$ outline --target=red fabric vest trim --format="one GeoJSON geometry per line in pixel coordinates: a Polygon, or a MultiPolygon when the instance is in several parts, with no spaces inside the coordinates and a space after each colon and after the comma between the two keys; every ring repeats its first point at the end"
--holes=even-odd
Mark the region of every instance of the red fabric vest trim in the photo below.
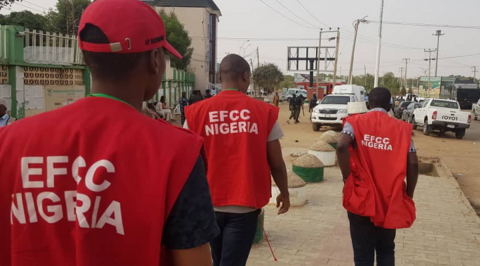
{"type": "Polygon", "coordinates": [[[390,118],[387,114],[373,111],[366,114],[352,116],[345,119],[354,127],[356,148],[350,148],[351,160],[351,173],[346,182],[344,189],[343,205],[348,211],[362,216],[369,217],[376,226],[392,229],[411,227],[415,219],[415,205],[413,201],[406,193],[406,187],[405,183],[407,160],[411,139],[412,125],[390,118]]]}
{"type": "Polygon", "coordinates": [[[74,265],[81,266],[112,265],[138,265],[159,266],[164,259],[161,252],[161,244],[164,224],[196,162],[204,141],[198,136],[165,123],[152,120],[126,104],[105,98],[89,97],[63,108],[24,119],[0,131],[0,161],[2,172],[0,178],[0,255],[1,265],[27,266],[40,264],[54,266],[74,265]],[[13,205],[12,224],[10,210],[13,205]]]}
{"type": "Polygon", "coordinates": [[[261,208],[267,204],[271,195],[271,182],[270,169],[267,158],[267,142],[268,136],[278,118],[279,109],[269,104],[254,99],[238,91],[223,91],[218,95],[207,100],[193,104],[185,109],[186,119],[191,130],[204,138],[209,169],[207,173],[214,207],[233,205],[261,208]]]}

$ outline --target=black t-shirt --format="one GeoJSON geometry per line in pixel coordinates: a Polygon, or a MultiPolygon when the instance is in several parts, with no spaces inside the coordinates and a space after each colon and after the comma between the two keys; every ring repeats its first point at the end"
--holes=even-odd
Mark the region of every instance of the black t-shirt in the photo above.
{"type": "Polygon", "coordinates": [[[212,241],[220,232],[216,220],[204,166],[202,158],[199,157],[174,206],[164,226],[162,244],[166,245],[168,249],[188,249],[200,246],[212,241]]]}

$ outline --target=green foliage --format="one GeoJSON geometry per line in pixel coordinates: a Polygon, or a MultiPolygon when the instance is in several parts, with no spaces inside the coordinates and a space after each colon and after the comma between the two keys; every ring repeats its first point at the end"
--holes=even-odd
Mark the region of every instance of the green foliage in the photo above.
{"type": "Polygon", "coordinates": [[[49,23],[53,27],[52,31],[69,34],[77,34],[79,24],[81,16],[83,12],[91,2],[90,0],[57,0],[56,10],[50,10],[46,17],[50,20],[49,23]]]}
{"type": "Polygon", "coordinates": [[[35,14],[29,11],[23,11],[19,12],[13,12],[5,16],[2,15],[0,18],[0,25],[15,25],[30,29],[42,30],[44,31],[48,30],[48,24],[47,19],[43,16],[39,14],[35,14]]]}
{"type": "Polygon", "coordinates": [[[184,28],[183,24],[179,21],[177,16],[173,12],[168,14],[163,10],[159,13],[165,25],[167,32],[167,41],[183,56],[182,60],[171,56],[172,66],[178,69],[186,70],[189,65],[191,61],[193,52],[195,50],[191,46],[191,39],[188,33],[184,28]]]}
{"type": "Polygon", "coordinates": [[[276,86],[278,86],[284,79],[283,74],[278,67],[278,66],[272,63],[267,63],[269,64],[264,64],[254,70],[253,75],[253,79],[255,84],[263,88],[265,92],[272,93],[276,86]]]}
{"type": "Polygon", "coordinates": [[[410,94],[413,94],[413,90],[411,86],[408,90],[409,95],[410,94]]]}
{"type": "Polygon", "coordinates": [[[405,96],[407,93],[406,88],[404,87],[402,87],[400,92],[401,96],[405,96]]]}
{"type": "Polygon", "coordinates": [[[276,88],[276,89],[289,88],[295,87],[294,78],[294,77],[290,75],[286,75],[285,74],[284,79],[276,88]]]}
{"type": "Polygon", "coordinates": [[[393,96],[394,95],[399,95],[400,93],[400,83],[393,73],[391,72],[387,72],[381,79],[381,85],[389,89],[393,96]]]}

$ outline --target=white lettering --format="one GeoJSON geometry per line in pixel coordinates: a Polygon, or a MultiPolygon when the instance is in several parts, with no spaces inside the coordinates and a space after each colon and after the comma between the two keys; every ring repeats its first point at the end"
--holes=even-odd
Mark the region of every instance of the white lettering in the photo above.
{"type": "Polygon", "coordinates": [[[65,168],[56,168],[54,167],[55,163],[68,163],[68,157],[66,156],[51,156],[47,157],[47,187],[52,188],[54,188],[54,180],[55,176],[60,175],[66,175],[67,173],[67,169],[65,168]]]}
{"type": "Polygon", "coordinates": [[[247,124],[246,122],[240,122],[238,123],[239,129],[239,133],[243,133],[247,132],[246,128],[247,124]]]}
{"type": "Polygon", "coordinates": [[[72,175],[77,184],[82,180],[82,177],[79,176],[79,168],[82,167],[86,167],[86,162],[82,156],[80,156],[73,162],[72,167],[72,175]]]}
{"type": "Polygon", "coordinates": [[[86,175],[86,178],[85,183],[87,187],[87,188],[93,192],[101,192],[107,189],[111,184],[109,181],[105,180],[100,184],[95,184],[94,181],[94,176],[98,168],[102,167],[105,168],[107,173],[115,173],[115,168],[113,164],[109,161],[107,160],[100,160],[91,166],[88,171],[86,175]]]}
{"type": "Polygon", "coordinates": [[[235,121],[237,121],[239,118],[239,112],[238,110],[234,110],[230,112],[230,120],[235,121]]]}
{"type": "Polygon", "coordinates": [[[53,215],[48,216],[45,212],[43,206],[43,204],[44,200],[48,199],[54,203],[58,202],[61,200],[60,199],[55,193],[51,192],[43,192],[38,195],[37,200],[37,205],[38,211],[41,217],[47,222],[52,224],[57,222],[61,219],[63,218],[62,206],[60,205],[51,205],[47,206],[47,210],[49,213],[53,213],[53,215]]]}
{"type": "Polygon", "coordinates": [[[384,138],[383,141],[384,144],[389,144],[390,143],[390,139],[388,138],[384,138]]]}
{"type": "Polygon", "coordinates": [[[390,143],[390,139],[389,138],[385,138],[373,136],[366,134],[365,134],[363,138],[363,140],[361,140],[361,145],[366,147],[371,148],[382,150],[393,151],[393,147],[390,143]]]}
{"type": "Polygon", "coordinates": [[[254,133],[258,135],[258,128],[257,123],[252,123],[252,125],[250,129],[250,132],[248,133],[254,133]]]}
{"type": "Polygon", "coordinates": [[[30,223],[34,223],[38,222],[37,214],[36,213],[35,204],[33,198],[32,193],[28,192],[29,193],[25,193],[25,195],[27,206],[27,210],[29,215],[29,219],[30,223]]]}
{"type": "Polygon", "coordinates": [[[205,125],[205,128],[206,136],[214,135],[215,134],[214,125],[205,125]]]}
{"type": "Polygon", "coordinates": [[[121,210],[120,203],[116,201],[112,201],[112,202],[100,218],[96,226],[96,228],[102,229],[105,224],[109,224],[115,226],[116,228],[117,233],[123,235],[125,234],[123,226],[121,210]],[[114,218],[110,218],[113,214],[114,218]]]}
{"type": "Polygon", "coordinates": [[[100,202],[101,201],[101,197],[99,196],[97,196],[95,200],[93,213],[92,218],[92,223],[91,227],[94,228],[96,227],[96,222],[98,214],[100,202]]]}
{"type": "Polygon", "coordinates": [[[211,111],[213,112],[209,112],[209,119],[210,123],[214,123],[219,122],[218,117],[218,111],[211,111]]]}
{"type": "Polygon", "coordinates": [[[76,217],[75,212],[76,202],[76,198],[77,192],[75,191],[65,191],[65,199],[66,203],[67,219],[69,221],[75,221],[76,217]]]}
{"type": "Polygon", "coordinates": [[[220,111],[220,121],[223,122],[225,121],[225,118],[227,118],[229,113],[228,111],[220,111]]]}
{"type": "Polygon", "coordinates": [[[13,224],[13,216],[15,216],[15,217],[20,224],[25,224],[26,222],[26,220],[24,208],[23,204],[22,195],[21,193],[16,193],[18,194],[12,194],[11,216],[11,224],[13,224]],[[15,199],[16,197],[17,206],[16,206],[14,201],[15,199]],[[18,205],[18,209],[17,207],[18,205]]]}
{"type": "Polygon", "coordinates": [[[90,228],[87,220],[84,214],[88,211],[91,205],[91,201],[90,200],[86,195],[79,193],[78,192],[77,197],[76,206],[75,211],[79,225],[80,227],[85,228],[90,228]],[[78,205],[80,200],[80,202],[83,202],[81,206],[78,205]]]}
{"type": "Polygon", "coordinates": [[[250,120],[250,111],[246,109],[245,109],[241,111],[240,114],[241,119],[246,120],[250,120]]]}
{"type": "Polygon", "coordinates": [[[220,133],[223,134],[228,134],[229,132],[228,128],[229,124],[223,123],[221,124],[220,125],[220,133]]]}
{"type": "Polygon", "coordinates": [[[29,164],[42,164],[43,162],[43,157],[22,157],[21,162],[21,168],[22,182],[23,188],[43,188],[45,184],[41,181],[30,181],[30,176],[33,175],[42,175],[43,171],[42,172],[42,168],[29,168],[29,164]]]}
{"type": "Polygon", "coordinates": [[[231,123],[230,126],[230,133],[233,134],[238,133],[238,129],[237,126],[238,128],[238,123],[231,123]]]}

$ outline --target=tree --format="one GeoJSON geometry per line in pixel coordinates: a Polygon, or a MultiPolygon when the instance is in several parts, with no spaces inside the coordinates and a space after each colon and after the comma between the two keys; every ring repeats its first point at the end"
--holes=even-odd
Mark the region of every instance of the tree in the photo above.
{"type": "Polygon", "coordinates": [[[400,93],[400,84],[398,80],[392,72],[388,72],[383,76],[381,80],[384,87],[388,88],[391,91],[392,95],[399,95],[400,93]]]}
{"type": "Polygon", "coordinates": [[[407,93],[406,88],[402,86],[400,93],[401,93],[401,96],[405,96],[407,93]]]}
{"type": "Polygon", "coordinates": [[[285,74],[284,79],[280,84],[277,89],[287,88],[291,88],[295,86],[294,79],[294,77],[290,75],[286,75],[285,74]]]}
{"type": "Polygon", "coordinates": [[[19,0],[0,0],[0,10],[5,7],[7,7],[14,3],[15,2],[19,2],[19,0]]]}
{"type": "Polygon", "coordinates": [[[281,83],[284,79],[283,73],[280,70],[278,66],[272,63],[268,63],[262,65],[254,70],[253,75],[253,79],[256,85],[263,88],[265,92],[269,93],[273,92],[274,88],[281,83]]]}
{"type": "Polygon", "coordinates": [[[21,26],[25,28],[39,30],[47,30],[47,19],[43,16],[39,14],[35,14],[29,11],[22,11],[20,12],[13,12],[3,18],[1,24],[6,25],[14,25],[21,26]]]}
{"type": "Polygon", "coordinates": [[[68,34],[76,35],[78,30],[80,19],[84,11],[91,2],[90,0],[57,0],[56,10],[50,10],[46,16],[49,20],[49,24],[53,27],[52,31],[68,34]]]}
{"type": "Polygon", "coordinates": [[[408,89],[408,93],[412,95],[413,93],[413,89],[411,87],[408,89]]]}
{"type": "MultiPolygon", "coordinates": [[[[175,58],[171,58],[172,66],[178,69],[186,70],[190,64],[192,56],[194,50],[191,46],[191,38],[189,37],[189,33],[185,29],[183,25],[179,20],[175,13],[172,12],[168,14],[163,10],[159,13],[165,25],[167,33],[167,41],[184,57],[181,59],[175,58]]],[[[204,57],[200,59],[203,61],[206,58],[204,57]]]]}

